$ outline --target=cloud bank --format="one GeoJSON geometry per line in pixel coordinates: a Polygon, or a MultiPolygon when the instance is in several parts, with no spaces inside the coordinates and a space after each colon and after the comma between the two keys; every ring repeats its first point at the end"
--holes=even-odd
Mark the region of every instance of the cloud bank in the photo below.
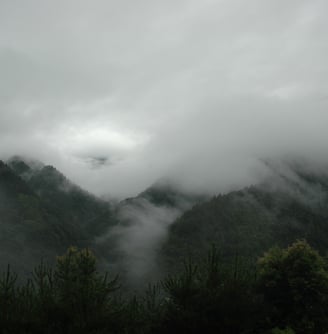
{"type": "Polygon", "coordinates": [[[292,155],[327,161],[328,87],[328,38],[328,3],[324,0],[253,0],[155,1],[143,0],[103,1],[59,0],[55,2],[36,0],[25,2],[14,0],[0,0],[0,157],[5,158],[14,154],[28,155],[58,167],[71,179],[96,194],[109,193],[117,197],[133,196],[161,177],[170,177],[183,187],[195,191],[221,191],[253,182],[260,172],[258,158],[292,155]]]}
{"type": "Polygon", "coordinates": [[[159,272],[157,260],[157,253],[165,239],[167,235],[169,226],[183,211],[187,207],[179,207],[171,208],[164,206],[157,206],[153,204],[146,199],[139,198],[120,206],[119,213],[120,224],[110,228],[106,234],[98,239],[98,244],[105,248],[113,248],[115,253],[119,254],[119,270],[123,271],[126,277],[131,283],[143,281],[147,275],[154,275],[159,272]]]}

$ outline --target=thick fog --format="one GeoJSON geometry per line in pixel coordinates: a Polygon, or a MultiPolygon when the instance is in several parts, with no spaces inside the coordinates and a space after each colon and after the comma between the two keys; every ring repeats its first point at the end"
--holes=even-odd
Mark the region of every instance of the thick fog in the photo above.
{"type": "MultiPolygon", "coordinates": [[[[182,212],[187,207],[179,207],[171,208],[164,206],[157,206],[142,197],[129,202],[125,203],[119,207],[119,218],[121,223],[111,228],[102,236],[96,242],[103,247],[111,248],[117,254],[119,270],[124,272],[127,279],[131,282],[138,282],[138,284],[148,275],[153,275],[159,271],[157,260],[157,252],[161,247],[167,235],[169,226],[182,212]]],[[[112,259],[107,260],[112,261],[112,259]]]]}
{"type": "Polygon", "coordinates": [[[202,0],[175,0],[107,1],[61,0],[55,1],[33,0],[28,1],[0,0],[0,157],[4,159],[15,154],[26,155],[54,165],[75,182],[93,192],[121,198],[134,195],[161,178],[169,177],[182,187],[195,191],[222,191],[252,183],[263,172],[258,159],[294,156],[327,161],[328,123],[328,39],[328,2],[324,0],[202,0]]]}

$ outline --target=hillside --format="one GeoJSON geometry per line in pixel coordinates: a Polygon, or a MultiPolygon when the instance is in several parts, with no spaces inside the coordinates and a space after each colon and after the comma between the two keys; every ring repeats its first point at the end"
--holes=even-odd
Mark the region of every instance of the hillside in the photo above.
{"type": "Polygon", "coordinates": [[[50,211],[57,216],[61,221],[65,221],[70,225],[80,230],[85,230],[87,237],[94,236],[100,233],[111,224],[116,222],[109,204],[105,202],[77,186],[69,180],[61,173],[52,166],[45,166],[40,163],[30,163],[30,167],[24,160],[17,158],[9,160],[9,165],[17,174],[23,178],[30,187],[42,200],[50,211]],[[36,169],[34,166],[38,166],[36,169]]]}
{"type": "Polygon", "coordinates": [[[82,189],[70,181],[54,167],[45,165],[40,162],[16,156],[2,164],[2,176],[0,180],[1,198],[1,225],[3,241],[1,251],[3,255],[2,267],[9,262],[22,270],[38,262],[41,257],[47,260],[52,260],[69,246],[90,247],[94,250],[100,261],[100,267],[111,265],[114,270],[129,274],[135,271],[139,276],[155,270],[156,252],[160,247],[166,236],[167,226],[194,204],[200,201],[203,197],[185,194],[167,183],[160,182],[150,187],[136,197],[127,199],[115,205],[100,199],[82,189]],[[19,255],[24,251],[25,256],[19,255]]]}
{"type": "Polygon", "coordinates": [[[73,236],[67,227],[48,211],[46,207],[37,194],[18,176],[4,163],[0,161],[0,195],[1,199],[0,210],[0,231],[1,241],[0,246],[1,266],[4,267],[9,263],[15,267],[19,271],[23,270],[32,263],[37,263],[41,257],[53,257],[59,250],[63,250],[66,245],[73,241],[73,236]]]}
{"type": "Polygon", "coordinates": [[[206,202],[196,205],[190,210],[186,212],[169,227],[168,237],[160,253],[166,267],[175,267],[180,260],[191,254],[195,256],[204,256],[211,244],[217,245],[223,258],[245,257],[255,259],[263,253],[268,248],[276,245],[284,247],[290,244],[297,239],[305,239],[325,255],[328,250],[328,181],[326,173],[311,172],[292,164],[282,169],[270,168],[274,171],[265,182],[242,190],[219,195],[206,202]]]}
{"type": "Polygon", "coordinates": [[[196,203],[205,200],[205,196],[198,196],[185,193],[167,182],[160,181],[154,184],[136,196],[122,201],[117,204],[115,212],[117,219],[117,224],[110,226],[106,232],[97,239],[97,247],[103,258],[113,268],[120,273],[122,278],[135,288],[145,287],[147,280],[156,280],[161,270],[158,265],[159,265],[157,256],[158,252],[166,238],[168,226],[185,211],[189,209],[196,203]]]}
{"type": "Polygon", "coordinates": [[[53,261],[57,255],[63,252],[71,245],[94,248],[94,238],[110,225],[117,223],[108,203],[100,200],[78,187],[68,180],[52,166],[45,166],[40,163],[29,163],[17,157],[8,161],[8,164],[0,162],[0,207],[1,263],[2,267],[10,263],[19,271],[23,271],[43,258],[48,261],[53,261]]]}
{"type": "Polygon", "coordinates": [[[19,269],[24,271],[30,265],[38,262],[40,258],[53,259],[71,245],[82,247],[91,247],[99,258],[101,267],[110,267],[137,284],[146,278],[158,277],[158,273],[174,270],[182,259],[191,255],[201,257],[206,254],[211,244],[217,245],[223,259],[233,259],[237,256],[255,259],[273,245],[284,247],[298,239],[305,239],[323,254],[328,252],[328,179],[325,169],[312,169],[304,164],[289,163],[281,164],[266,163],[271,172],[269,177],[257,185],[240,190],[218,195],[211,198],[183,193],[168,183],[158,182],[135,197],[127,199],[114,206],[105,201],[99,199],[74,184],[55,168],[38,162],[16,157],[0,165],[0,221],[1,243],[0,250],[2,267],[9,262],[19,269]]]}

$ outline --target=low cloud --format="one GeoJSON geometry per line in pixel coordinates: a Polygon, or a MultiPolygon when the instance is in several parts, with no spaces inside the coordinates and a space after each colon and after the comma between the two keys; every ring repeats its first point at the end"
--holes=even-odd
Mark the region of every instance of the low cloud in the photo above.
{"type": "Polygon", "coordinates": [[[157,260],[157,251],[159,250],[167,235],[168,227],[183,211],[183,207],[176,207],[156,206],[143,197],[122,203],[119,208],[119,214],[120,224],[109,229],[107,234],[98,239],[98,244],[104,249],[111,248],[110,255],[116,254],[118,261],[118,270],[124,272],[128,281],[132,284],[138,285],[148,275],[154,275],[159,272],[157,260]]]}
{"type": "Polygon", "coordinates": [[[326,0],[250,1],[235,0],[211,1],[135,1],[128,0],[118,3],[100,0],[92,3],[78,0],[49,2],[33,0],[25,4],[15,0],[3,0],[0,6],[0,157],[4,158],[17,154],[27,155],[56,166],[73,181],[97,194],[108,194],[120,198],[135,195],[160,178],[165,177],[173,179],[183,188],[196,192],[218,192],[240,187],[256,181],[263,171],[258,160],[265,157],[302,156],[317,161],[327,161],[326,145],[328,138],[326,127],[328,123],[327,66],[328,47],[326,39],[328,27],[326,15],[328,7],[326,0]]]}

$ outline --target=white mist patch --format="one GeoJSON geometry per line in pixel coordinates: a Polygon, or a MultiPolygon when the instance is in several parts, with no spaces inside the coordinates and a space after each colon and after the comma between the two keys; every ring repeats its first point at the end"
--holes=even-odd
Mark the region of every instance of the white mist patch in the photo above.
{"type": "Polygon", "coordinates": [[[271,192],[283,192],[303,203],[306,205],[316,207],[325,207],[327,202],[327,190],[328,183],[327,164],[323,163],[319,164],[313,161],[296,158],[288,160],[265,160],[263,161],[267,169],[268,174],[258,185],[263,190],[271,192]]]}
{"type": "Polygon", "coordinates": [[[142,198],[138,198],[130,202],[126,202],[120,209],[119,215],[121,219],[122,224],[113,228],[110,232],[111,236],[117,238],[119,251],[123,256],[123,265],[129,278],[135,280],[139,279],[150,273],[157,272],[156,254],[167,234],[168,227],[183,211],[176,208],[171,208],[163,206],[156,206],[147,200],[142,198]]]}

